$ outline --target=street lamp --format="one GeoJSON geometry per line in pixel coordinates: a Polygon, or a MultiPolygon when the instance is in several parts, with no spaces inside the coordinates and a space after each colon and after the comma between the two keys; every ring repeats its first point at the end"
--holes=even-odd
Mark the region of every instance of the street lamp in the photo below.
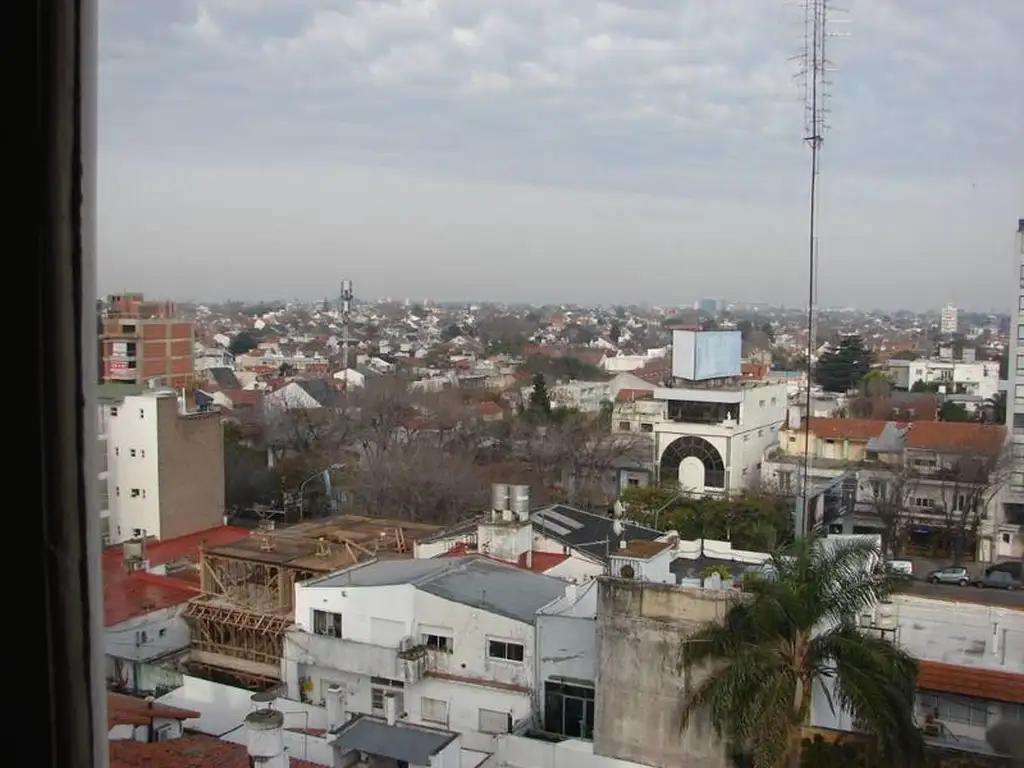
{"type": "MultiPolygon", "coordinates": [[[[299,503],[300,519],[304,519],[304,492],[306,485],[314,479],[321,478],[333,471],[340,470],[347,465],[343,463],[335,463],[324,469],[315,472],[301,482],[298,489],[299,503]]],[[[336,506],[332,495],[330,501],[333,512],[336,506]]]]}

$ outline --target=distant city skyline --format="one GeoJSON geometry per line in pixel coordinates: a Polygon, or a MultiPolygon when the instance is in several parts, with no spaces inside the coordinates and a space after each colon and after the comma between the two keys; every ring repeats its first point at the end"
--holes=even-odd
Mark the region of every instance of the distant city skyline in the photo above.
{"type": "MultiPolygon", "coordinates": [[[[105,0],[100,9],[99,273],[102,292],[126,286],[152,294],[261,296],[315,293],[347,276],[364,295],[474,296],[506,301],[668,304],[690,296],[749,296],[795,307],[806,298],[806,150],[792,57],[801,46],[800,11],[783,3],[646,0],[642,3],[434,0],[173,1],[157,3],[105,0]]],[[[858,306],[1010,307],[1014,226],[1024,210],[1024,144],[1019,140],[1024,111],[1017,74],[1024,69],[1024,4],[1014,0],[969,4],[850,0],[850,35],[832,46],[836,64],[822,179],[820,302],[858,306]]]]}

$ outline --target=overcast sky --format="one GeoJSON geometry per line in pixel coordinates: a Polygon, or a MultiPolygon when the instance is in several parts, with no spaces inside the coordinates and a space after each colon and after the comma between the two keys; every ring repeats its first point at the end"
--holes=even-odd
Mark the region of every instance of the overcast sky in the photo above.
{"type": "MultiPolygon", "coordinates": [[[[707,297],[801,305],[806,295],[807,150],[795,56],[802,46],[802,10],[784,0],[100,0],[100,290],[136,289],[177,298],[316,298],[335,294],[341,278],[354,279],[357,297],[674,303],[707,297]]],[[[1013,235],[1024,208],[1024,1],[1011,0],[844,0],[828,50],[836,66],[823,159],[820,263],[822,304],[922,308],[953,302],[965,308],[1008,308],[1013,296],[1013,235]]]]}

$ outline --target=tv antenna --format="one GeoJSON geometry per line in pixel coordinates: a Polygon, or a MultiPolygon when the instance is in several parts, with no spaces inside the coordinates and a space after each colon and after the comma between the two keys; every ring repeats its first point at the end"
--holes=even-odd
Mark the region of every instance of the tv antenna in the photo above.
{"type": "Polygon", "coordinates": [[[804,125],[803,141],[811,150],[808,213],[808,279],[807,342],[806,349],[807,379],[805,404],[803,474],[801,515],[806,514],[810,481],[811,460],[810,441],[810,420],[812,412],[812,360],[816,344],[819,260],[818,216],[819,210],[819,179],[824,136],[829,128],[827,121],[831,81],[828,74],[836,69],[827,55],[829,39],[844,35],[831,31],[830,25],[834,23],[832,14],[843,11],[834,6],[830,0],[802,0],[803,18],[803,49],[797,57],[799,68],[797,75],[803,87],[804,125]]]}

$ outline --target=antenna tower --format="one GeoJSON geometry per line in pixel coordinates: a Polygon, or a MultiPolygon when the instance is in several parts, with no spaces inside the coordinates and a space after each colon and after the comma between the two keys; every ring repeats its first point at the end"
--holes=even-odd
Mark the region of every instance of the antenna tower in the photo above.
{"type": "Polygon", "coordinates": [[[351,280],[346,279],[341,281],[341,290],[340,294],[342,318],[342,369],[344,372],[343,387],[347,389],[349,361],[349,347],[350,343],[349,332],[349,328],[351,304],[353,297],[353,284],[351,280]]]}
{"type": "Polygon", "coordinates": [[[798,532],[804,527],[809,493],[811,462],[810,439],[810,419],[812,411],[811,378],[817,324],[818,280],[819,262],[818,209],[820,156],[828,126],[827,122],[830,79],[827,75],[834,69],[827,55],[827,40],[838,35],[828,28],[833,21],[829,16],[839,10],[833,6],[831,0],[803,0],[803,49],[798,58],[800,65],[798,75],[802,83],[804,99],[804,131],[803,140],[811,150],[808,222],[808,274],[807,345],[806,352],[808,381],[807,379],[804,425],[804,445],[801,519],[798,532]]]}

